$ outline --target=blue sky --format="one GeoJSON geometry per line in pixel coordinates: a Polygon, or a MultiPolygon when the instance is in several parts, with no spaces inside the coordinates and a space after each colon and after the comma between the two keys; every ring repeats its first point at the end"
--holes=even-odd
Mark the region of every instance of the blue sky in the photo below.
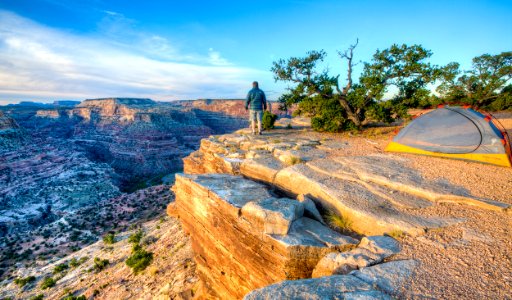
{"type": "Polygon", "coordinates": [[[253,80],[258,80],[270,99],[276,99],[284,90],[286,84],[274,82],[270,69],[274,60],[303,55],[309,50],[326,50],[329,55],[325,64],[332,72],[344,76],[345,66],[336,55],[336,51],[345,49],[359,37],[359,43],[355,55],[358,60],[369,61],[376,50],[386,48],[395,43],[420,44],[433,51],[432,63],[441,65],[455,60],[465,68],[470,67],[472,57],[487,53],[494,54],[512,50],[512,1],[321,1],[294,0],[276,1],[206,1],[46,0],[0,0],[0,104],[25,100],[50,101],[58,99],[78,99],[118,96],[147,97],[159,100],[210,98],[243,98],[253,80]]]}

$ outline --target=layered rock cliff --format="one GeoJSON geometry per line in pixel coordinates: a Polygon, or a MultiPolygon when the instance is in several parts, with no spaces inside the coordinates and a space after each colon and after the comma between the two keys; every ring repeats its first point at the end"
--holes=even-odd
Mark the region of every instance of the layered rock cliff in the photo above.
{"type": "Polygon", "coordinates": [[[231,132],[244,127],[248,127],[248,114],[245,110],[245,100],[233,100],[211,99],[198,99],[200,100],[180,101],[174,103],[174,104],[191,111],[207,126],[213,129],[217,134],[231,132]]]}
{"type": "Polygon", "coordinates": [[[349,249],[355,246],[356,240],[333,231],[317,221],[304,216],[305,208],[303,203],[290,199],[273,197],[266,187],[258,183],[235,176],[225,175],[178,175],[175,186],[176,198],[175,205],[185,231],[190,233],[199,274],[206,286],[208,295],[221,299],[239,299],[252,290],[281,280],[309,278],[317,262],[327,253],[349,249]]]}
{"type": "Polygon", "coordinates": [[[14,119],[6,115],[0,110],[0,153],[14,149],[18,148],[26,139],[26,135],[14,119]]]}

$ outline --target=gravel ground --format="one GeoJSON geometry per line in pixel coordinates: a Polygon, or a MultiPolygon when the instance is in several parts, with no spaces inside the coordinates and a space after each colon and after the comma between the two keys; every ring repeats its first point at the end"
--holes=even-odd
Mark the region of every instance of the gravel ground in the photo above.
{"type": "MultiPolygon", "coordinates": [[[[420,214],[451,217],[464,219],[464,222],[439,230],[433,230],[420,237],[405,236],[402,240],[403,250],[395,259],[415,259],[420,262],[420,266],[414,276],[404,285],[402,297],[406,299],[512,299],[512,214],[490,211],[464,205],[448,204],[439,204],[423,210],[420,214]]],[[[414,155],[393,153],[395,155],[407,158],[411,166],[418,169],[427,179],[446,180],[455,185],[463,187],[475,196],[512,204],[512,169],[472,162],[414,155]]],[[[373,153],[381,153],[393,135],[390,129],[370,129],[357,136],[334,134],[321,134],[321,136],[349,142],[350,146],[339,151],[338,155],[365,155],[373,153]]],[[[503,112],[494,114],[512,136],[512,112],[503,112]]]]}

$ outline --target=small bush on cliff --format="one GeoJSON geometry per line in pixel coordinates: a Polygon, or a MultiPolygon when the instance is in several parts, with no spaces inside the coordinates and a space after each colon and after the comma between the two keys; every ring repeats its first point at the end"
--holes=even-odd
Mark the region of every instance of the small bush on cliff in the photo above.
{"type": "Polygon", "coordinates": [[[136,251],[133,251],[131,256],[127,259],[126,264],[132,269],[135,274],[137,274],[145,269],[150,265],[153,259],[153,253],[147,251],[141,247],[139,245],[138,249],[133,249],[136,251]]]}
{"type": "Polygon", "coordinates": [[[87,300],[87,299],[84,295],[78,296],[73,296],[71,293],[69,294],[60,300],[87,300]]]}
{"type": "Polygon", "coordinates": [[[44,290],[44,289],[48,289],[56,285],[56,281],[51,277],[48,277],[44,278],[40,286],[40,288],[44,290]]]}
{"type": "Polygon", "coordinates": [[[336,229],[342,232],[350,232],[351,230],[352,222],[349,218],[345,216],[339,215],[333,212],[329,212],[327,215],[327,220],[329,224],[330,225],[336,229]]]}
{"type": "Polygon", "coordinates": [[[113,233],[109,233],[104,236],[103,237],[103,242],[106,244],[111,245],[109,244],[114,244],[116,242],[115,238],[115,234],[113,233]]]}
{"type": "Polygon", "coordinates": [[[81,257],[78,261],[76,258],[72,258],[69,263],[69,266],[73,268],[75,268],[79,266],[90,258],[86,257],[88,256],[83,256],[85,257],[81,257]]]}
{"type": "Polygon", "coordinates": [[[273,129],[274,127],[275,122],[277,119],[277,115],[270,113],[272,112],[266,111],[265,111],[263,115],[262,121],[262,125],[265,130],[273,129]]]}
{"type": "Polygon", "coordinates": [[[28,299],[31,300],[42,300],[44,299],[44,295],[43,294],[39,294],[35,296],[34,296],[28,299]]]}
{"type": "Polygon", "coordinates": [[[61,264],[60,264],[54,267],[53,273],[56,274],[57,274],[64,271],[65,270],[69,268],[69,267],[67,263],[63,263],[61,264]]]}
{"type": "Polygon", "coordinates": [[[109,264],[109,260],[107,259],[103,259],[96,257],[94,259],[94,270],[98,271],[97,272],[101,271],[106,268],[109,264]]]}
{"type": "Polygon", "coordinates": [[[33,276],[27,276],[29,277],[21,278],[16,278],[13,282],[21,288],[28,284],[29,283],[34,282],[36,278],[33,276]]]}
{"type": "Polygon", "coordinates": [[[141,230],[138,230],[138,231],[130,235],[128,239],[128,242],[134,244],[139,244],[144,234],[145,233],[141,230]]]}

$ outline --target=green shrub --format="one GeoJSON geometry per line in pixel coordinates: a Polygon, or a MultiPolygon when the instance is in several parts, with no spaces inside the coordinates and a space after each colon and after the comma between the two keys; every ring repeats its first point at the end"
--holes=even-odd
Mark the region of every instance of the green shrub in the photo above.
{"type": "Polygon", "coordinates": [[[388,233],[385,234],[387,235],[394,238],[394,239],[398,239],[397,240],[405,238],[406,234],[405,232],[401,230],[395,229],[388,233]]]}
{"type": "Polygon", "coordinates": [[[44,299],[44,295],[43,294],[39,294],[35,296],[34,296],[28,299],[31,300],[42,300],[44,299]]]}
{"type": "Polygon", "coordinates": [[[87,299],[84,295],[78,296],[73,296],[70,292],[70,294],[62,298],[61,300],[87,300],[87,299]]]}
{"type": "Polygon", "coordinates": [[[98,272],[101,271],[106,268],[109,264],[109,260],[107,259],[101,259],[97,257],[95,257],[94,260],[94,270],[98,272]]]}
{"type": "Polygon", "coordinates": [[[263,117],[262,120],[262,125],[265,130],[273,129],[274,128],[274,124],[277,119],[277,115],[273,114],[272,113],[268,111],[264,111],[263,117]]]}
{"type": "Polygon", "coordinates": [[[56,285],[56,281],[51,277],[48,277],[44,278],[40,286],[40,288],[44,290],[44,289],[48,289],[56,285]]]}
{"type": "Polygon", "coordinates": [[[345,112],[337,100],[333,99],[327,99],[320,97],[314,97],[314,98],[306,100],[300,103],[299,107],[308,112],[314,112],[314,115],[311,119],[311,126],[315,131],[324,132],[339,132],[344,131],[357,130],[357,126],[351,121],[347,117],[345,112]]]}
{"type": "Polygon", "coordinates": [[[140,248],[133,252],[132,251],[132,255],[127,259],[126,263],[133,271],[136,274],[143,270],[148,266],[150,265],[153,259],[153,253],[147,251],[144,249],[140,248]]]}
{"type": "Polygon", "coordinates": [[[13,282],[21,288],[28,284],[29,283],[34,282],[36,278],[33,276],[27,276],[29,277],[21,278],[16,278],[13,282]]]}
{"type": "Polygon", "coordinates": [[[85,256],[77,260],[76,258],[72,258],[69,263],[69,266],[73,268],[75,268],[79,266],[89,259],[89,257],[85,256]]]}
{"type": "Polygon", "coordinates": [[[141,230],[138,230],[137,232],[130,235],[128,239],[128,242],[134,244],[138,244],[141,240],[144,234],[145,233],[141,230]]]}
{"type": "Polygon", "coordinates": [[[54,267],[53,273],[56,274],[61,272],[69,268],[68,264],[67,263],[63,263],[61,264],[60,264],[54,267]]]}
{"type": "Polygon", "coordinates": [[[103,237],[103,242],[106,244],[114,244],[116,242],[115,238],[115,234],[113,233],[109,233],[104,236],[103,237]]]}
{"type": "Polygon", "coordinates": [[[329,212],[327,215],[327,220],[330,225],[335,228],[343,232],[351,231],[352,222],[349,218],[345,216],[339,215],[333,212],[329,212]]]}

